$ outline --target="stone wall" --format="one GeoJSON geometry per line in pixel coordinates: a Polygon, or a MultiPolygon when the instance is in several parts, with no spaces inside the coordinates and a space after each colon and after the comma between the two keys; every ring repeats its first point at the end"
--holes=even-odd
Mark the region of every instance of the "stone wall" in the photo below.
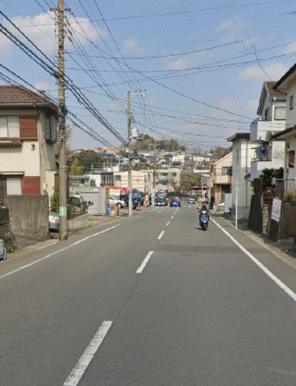
{"type": "Polygon", "coordinates": [[[34,239],[43,240],[49,238],[48,197],[47,195],[37,196],[16,196],[6,196],[4,200],[5,205],[9,210],[9,220],[11,228],[14,234],[17,235],[34,238],[34,239]]]}
{"type": "Polygon", "coordinates": [[[292,205],[288,203],[284,203],[281,207],[281,211],[279,227],[278,232],[278,239],[282,239],[294,237],[296,230],[296,205],[292,205]]]}

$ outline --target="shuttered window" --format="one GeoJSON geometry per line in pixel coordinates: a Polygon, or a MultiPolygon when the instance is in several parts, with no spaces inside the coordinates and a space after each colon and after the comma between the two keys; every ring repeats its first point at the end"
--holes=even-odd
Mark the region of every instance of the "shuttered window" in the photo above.
{"type": "Polygon", "coordinates": [[[7,191],[7,195],[22,195],[22,189],[21,178],[7,178],[6,181],[7,191]]]}
{"type": "Polygon", "coordinates": [[[276,108],[275,106],[274,115],[274,120],[285,120],[286,118],[286,107],[284,106],[277,106],[276,108]]]}
{"type": "Polygon", "coordinates": [[[45,138],[47,142],[54,143],[57,141],[57,129],[56,118],[53,116],[49,117],[46,117],[45,122],[45,138]]]}

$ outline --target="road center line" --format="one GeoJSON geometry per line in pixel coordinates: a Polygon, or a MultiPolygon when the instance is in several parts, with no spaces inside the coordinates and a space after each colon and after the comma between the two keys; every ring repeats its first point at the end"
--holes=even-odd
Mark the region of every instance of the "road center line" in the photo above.
{"type": "Polygon", "coordinates": [[[137,270],[136,273],[138,273],[138,274],[143,272],[144,269],[151,257],[153,253],[153,251],[150,251],[146,256],[142,263],[137,270]]]}
{"type": "Polygon", "coordinates": [[[279,279],[270,271],[246,249],[239,243],[237,242],[233,236],[232,236],[221,226],[212,218],[211,220],[234,242],[242,251],[272,280],[283,290],[295,301],[296,301],[296,294],[279,279]]]}
{"type": "Polygon", "coordinates": [[[170,220],[166,225],[167,227],[170,223],[170,220]]]}
{"type": "Polygon", "coordinates": [[[73,247],[93,237],[97,236],[113,229],[120,225],[121,224],[118,224],[114,226],[106,229],[102,231],[96,233],[78,241],[70,245],[50,254],[33,262],[18,268],[18,269],[12,271],[0,276],[0,280],[1,280],[20,271],[28,268],[49,258],[60,253],[73,247]]]}
{"type": "Polygon", "coordinates": [[[88,346],[82,355],[72,371],[66,380],[63,384],[63,386],[77,386],[79,382],[93,358],[97,351],[107,334],[112,324],[112,321],[104,321],[98,330],[88,346]]]}
{"type": "Polygon", "coordinates": [[[158,237],[158,240],[160,240],[163,236],[165,232],[166,231],[162,231],[158,237]]]}
{"type": "Polygon", "coordinates": [[[175,218],[173,217],[175,216],[171,216],[171,219],[175,218]]]}

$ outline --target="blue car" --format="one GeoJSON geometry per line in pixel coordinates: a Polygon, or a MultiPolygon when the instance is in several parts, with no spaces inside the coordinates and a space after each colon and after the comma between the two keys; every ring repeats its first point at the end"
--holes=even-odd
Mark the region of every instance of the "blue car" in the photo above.
{"type": "Polygon", "coordinates": [[[181,202],[179,197],[175,196],[176,197],[172,197],[170,203],[170,207],[181,207],[181,202]]]}
{"type": "Polygon", "coordinates": [[[189,196],[188,199],[188,204],[195,204],[196,202],[195,198],[193,196],[189,196]]]}

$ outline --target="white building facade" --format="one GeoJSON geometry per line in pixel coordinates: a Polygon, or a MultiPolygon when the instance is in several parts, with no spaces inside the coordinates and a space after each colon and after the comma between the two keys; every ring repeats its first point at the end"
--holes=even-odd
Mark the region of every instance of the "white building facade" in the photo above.
{"type": "Polygon", "coordinates": [[[236,202],[236,188],[238,192],[237,196],[238,214],[238,219],[248,218],[251,199],[252,194],[253,190],[249,178],[251,170],[251,162],[254,157],[255,153],[253,144],[249,141],[250,137],[250,133],[237,133],[228,139],[228,141],[233,143],[232,160],[232,204],[234,209],[236,202]]]}

